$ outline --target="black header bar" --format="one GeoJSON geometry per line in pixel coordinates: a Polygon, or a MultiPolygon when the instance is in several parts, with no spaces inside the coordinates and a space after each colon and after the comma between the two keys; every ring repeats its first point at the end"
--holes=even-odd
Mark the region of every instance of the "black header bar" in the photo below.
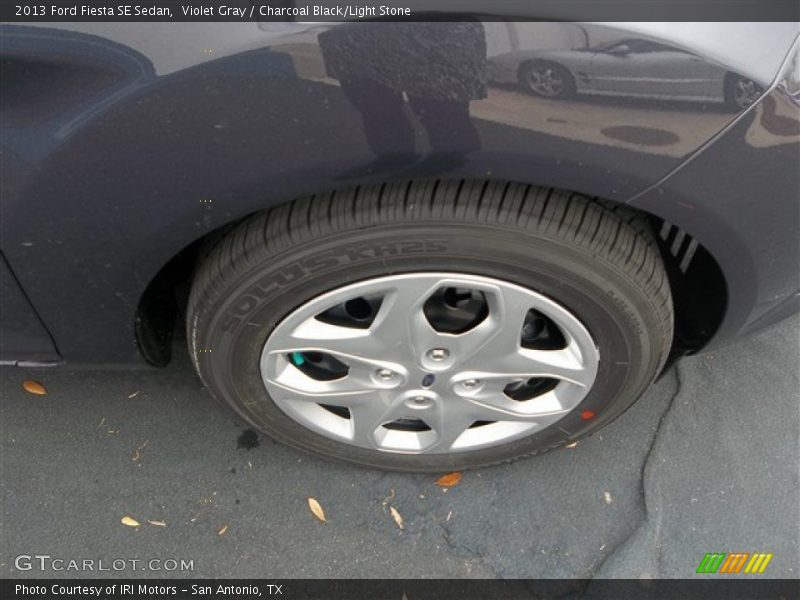
{"type": "Polygon", "coordinates": [[[420,21],[473,19],[477,16],[485,21],[534,21],[538,20],[589,21],[800,21],[800,2],[796,0],[377,0],[373,1],[355,0],[271,0],[41,0],[37,2],[18,0],[0,0],[0,20],[6,22],[91,21],[122,22],[179,22],[312,21],[331,22],[375,19],[420,21]]]}

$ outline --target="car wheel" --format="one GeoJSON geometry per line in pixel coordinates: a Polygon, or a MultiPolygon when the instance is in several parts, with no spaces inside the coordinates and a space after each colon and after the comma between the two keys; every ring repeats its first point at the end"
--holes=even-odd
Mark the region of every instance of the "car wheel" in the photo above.
{"type": "Polygon", "coordinates": [[[465,181],[391,183],[300,199],[245,220],[213,249],[198,270],[190,295],[187,326],[191,356],[204,383],[251,425],[277,440],[317,454],[367,466],[410,471],[438,471],[487,465],[545,451],[580,438],[617,417],[648,387],[663,366],[671,344],[673,321],[670,287],[649,226],[634,213],[575,194],[523,185],[465,181]]]}
{"type": "Polygon", "coordinates": [[[520,82],[525,89],[538,96],[555,99],[568,98],[575,94],[576,90],[575,80],[569,70],[562,66],[555,63],[545,62],[535,62],[524,65],[520,71],[520,82]]]}
{"type": "Polygon", "coordinates": [[[725,101],[729,108],[738,111],[747,108],[757,101],[763,92],[763,88],[753,81],[735,74],[729,74],[725,81],[725,101]]]}

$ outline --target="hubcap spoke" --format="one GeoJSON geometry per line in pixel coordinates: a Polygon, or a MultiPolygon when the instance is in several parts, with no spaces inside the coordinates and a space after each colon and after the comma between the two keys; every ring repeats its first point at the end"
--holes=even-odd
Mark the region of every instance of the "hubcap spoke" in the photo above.
{"type": "Polygon", "coordinates": [[[575,348],[571,346],[562,350],[534,350],[521,348],[515,357],[515,362],[519,362],[519,366],[529,365],[528,370],[521,372],[534,377],[549,377],[577,384],[583,387],[588,387],[594,379],[594,371],[589,369],[580,359],[575,348]]]}
{"type": "Polygon", "coordinates": [[[385,356],[387,349],[384,345],[383,340],[370,334],[369,330],[350,328],[323,322],[311,317],[301,322],[293,329],[287,331],[277,330],[270,337],[271,352],[276,354],[298,351],[319,351],[349,357],[378,365],[381,361],[372,360],[379,356],[385,356]]]}
{"type": "Polygon", "coordinates": [[[355,444],[370,447],[380,446],[380,429],[383,424],[395,419],[396,408],[375,398],[366,397],[350,408],[351,420],[351,439],[355,444]]]}
{"type": "Polygon", "coordinates": [[[424,279],[419,281],[412,280],[389,288],[384,297],[379,311],[370,329],[370,334],[393,356],[401,357],[405,360],[415,362],[416,356],[427,348],[426,344],[435,344],[439,334],[432,329],[424,314],[423,307],[426,299],[440,286],[439,279],[424,279]]]}
{"type": "Polygon", "coordinates": [[[464,361],[464,379],[474,378],[481,379],[480,373],[469,373],[473,370],[488,373],[490,378],[550,377],[570,382],[588,388],[594,380],[597,364],[595,346],[583,327],[567,329],[567,347],[559,350],[538,350],[521,347],[520,333],[526,314],[531,307],[529,298],[517,289],[505,290],[495,308],[498,316],[494,324],[495,334],[479,354],[464,361]]]}
{"type": "Polygon", "coordinates": [[[455,443],[474,422],[478,420],[475,416],[475,411],[470,407],[465,405],[454,410],[432,412],[428,417],[430,420],[428,424],[436,435],[435,448],[439,452],[451,450],[455,443]]]}
{"type": "Polygon", "coordinates": [[[465,401],[474,405],[473,413],[477,420],[523,420],[534,417],[550,414],[560,414],[572,408],[560,400],[557,394],[550,392],[544,393],[526,401],[519,401],[511,399],[505,392],[507,385],[524,380],[512,378],[506,375],[487,374],[483,373],[476,389],[466,389],[460,381],[453,384],[453,391],[465,401]]]}
{"type": "Polygon", "coordinates": [[[525,422],[540,424],[543,420],[548,422],[551,417],[559,418],[567,413],[570,409],[556,408],[557,403],[549,402],[543,406],[541,410],[535,410],[521,411],[518,403],[501,395],[493,397],[492,403],[475,403],[474,415],[478,418],[474,420],[491,421],[502,421],[525,422]]]}
{"type": "Polygon", "coordinates": [[[266,383],[275,386],[291,394],[292,399],[314,402],[323,402],[333,399],[345,402],[347,398],[370,391],[358,377],[351,378],[349,375],[333,381],[320,381],[308,376],[282,357],[273,362],[274,367],[262,375],[266,383]]]}
{"type": "Polygon", "coordinates": [[[323,381],[317,380],[307,375],[298,369],[281,355],[273,362],[274,368],[270,368],[264,375],[265,382],[292,393],[295,398],[305,401],[318,402],[337,400],[336,404],[340,406],[349,406],[348,399],[359,394],[374,395],[402,384],[405,377],[402,372],[392,371],[394,378],[388,381],[381,379],[378,374],[379,370],[372,369],[370,365],[352,362],[347,374],[342,378],[329,381],[323,381]]]}

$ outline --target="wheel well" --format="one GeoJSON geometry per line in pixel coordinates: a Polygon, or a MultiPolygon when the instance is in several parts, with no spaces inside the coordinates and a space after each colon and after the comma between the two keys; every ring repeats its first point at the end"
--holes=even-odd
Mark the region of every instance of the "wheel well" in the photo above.
{"type": "MultiPolygon", "coordinates": [[[[640,213],[648,224],[657,242],[669,277],[675,312],[675,334],[668,364],[683,355],[697,352],[710,340],[722,321],[727,305],[727,289],[721,269],[710,253],[686,232],[652,214],[626,207],[640,213]]],[[[173,336],[177,330],[182,332],[189,291],[196,267],[218,242],[243,219],[237,219],[199,238],[181,250],[164,265],[150,282],[139,300],[135,318],[137,342],[141,353],[148,362],[156,366],[165,366],[170,361],[173,336]]],[[[609,207],[620,204],[606,200],[594,199],[609,207]]]]}
{"type": "Polygon", "coordinates": [[[680,356],[695,353],[703,348],[716,332],[724,317],[728,301],[727,288],[722,270],[709,251],[682,229],[651,214],[645,213],[656,237],[669,280],[673,299],[675,322],[673,342],[667,366],[680,356]]]}
{"type": "Polygon", "coordinates": [[[162,267],[148,285],[139,300],[135,318],[135,329],[138,347],[145,360],[155,366],[165,366],[170,362],[173,337],[177,331],[182,335],[189,292],[196,268],[203,259],[220,240],[243,219],[239,218],[204,235],[182,249],[162,267]]]}

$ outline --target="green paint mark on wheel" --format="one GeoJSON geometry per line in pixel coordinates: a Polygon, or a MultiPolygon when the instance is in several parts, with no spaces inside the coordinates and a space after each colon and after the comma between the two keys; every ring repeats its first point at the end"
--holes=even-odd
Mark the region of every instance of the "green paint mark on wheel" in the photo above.
{"type": "Polygon", "coordinates": [[[293,352],[290,356],[291,360],[295,366],[300,366],[304,364],[305,360],[302,353],[298,352],[293,352]]]}

